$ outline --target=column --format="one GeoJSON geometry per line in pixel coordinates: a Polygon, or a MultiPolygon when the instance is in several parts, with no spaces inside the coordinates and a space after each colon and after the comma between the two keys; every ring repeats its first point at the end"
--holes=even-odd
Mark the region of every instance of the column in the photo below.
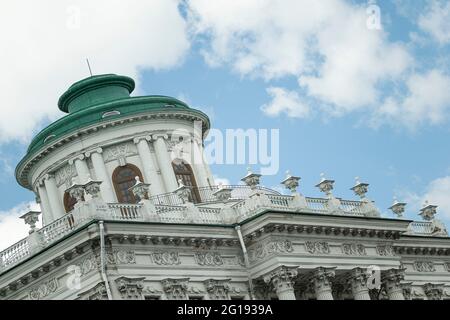
{"type": "Polygon", "coordinates": [[[170,159],[166,144],[164,140],[169,138],[166,134],[156,134],[152,136],[154,142],[154,146],[157,160],[167,192],[172,192],[178,188],[178,185],[172,165],[172,159],[170,159]]]}
{"type": "Polygon", "coordinates": [[[382,278],[382,283],[385,288],[386,292],[388,296],[389,300],[405,300],[403,293],[403,289],[400,282],[404,279],[404,269],[390,269],[385,272],[382,278]]]}
{"type": "Polygon", "coordinates": [[[65,215],[65,210],[63,206],[61,194],[60,196],[56,183],[55,178],[53,174],[46,174],[44,178],[45,189],[46,189],[48,195],[49,203],[51,208],[53,220],[55,220],[60,218],[65,215]]]}
{"type": "Polygon", "coordinates": [[[149,136],[144,136],[140,137],[134,138],[134,142],[137,146],[137,148],[143,167],[145,182],[150,184],[150,195],[155,195],[164,193],[164,189],[160,182],[160,178],[157,173],[156,167],[152,157],[148,143],[152,138],[149,136]]]}
{"type": "MultiPolygon", "coordinates": [[[[194,138],[192,139],[191,140],[191,148],[192,152],[191,159],[193,165],[194,165],[198,178],[197,182],[199,187],[202,187],[209,186],[208,179],[207,164],[204,158],[204,155],[202,151],[199,146],[199,142],[194,138]]],[[[211,178],[210,177],[210,179],[209,179],[212,186],[213,182],[211,178]]]]}
{"type": "Polygon", "coordinates": [[[353,269],[350,273],[350,275],[347,280],[347,284],[351,291],[355,300],[371,300],[370,298],[369,291],[367,287],[367,282],[368,276],[365,270],[358,267],[353,269]]]}
{"type": "Polygon", "coordinates": [[[46,225],[52,221],[55,220],[52,213],[51,208],[48,197],[47,192],[43,184],[44,183],[42,180],[38,182],[37,189],[38,196],[39,196],[42,215],[42,220],[43,226],[46,225]]]}
{"type": "Polygon", "coordinates": [[[74,158],[69,160],[69,165],[75,164],[75,168],[78,176],[78,182],[79,184],[83,184],[88,181],[90,177],[90,173],[89,169],[85,160],[85,157],[82,153],[74,158]]]}
{"type": "Polygon", "coordinates": [[[97,180],[102,181],[100,188],[101,195],[103,200],[107,203],[113,203],[117,202],[111,183],[111,179],[107,171],[102,154],[103,151],[102,148],[97,148],[97,149],[89,151],[85,153],[86,157],[91,157],[92,162],[95,174],[97,180]]]}
{"type": "Polygon", "coordinates": [[[280,266],[268,274],[264,276],[264,282],[268,284],[271,283],[274,287],[278,296],[279,300],[296,300],[294,289],[294,280],[298,274],[298,267],[292,267],[280,266]]]}
{"type": "Polygon", "coordinates": [[[333,300],[332,289],[332,282],[331,282],[335,275],[334,268],[330,268],[318,267],[313,272],[310,282],[314,291],[316,295],[316,300],[333,300]]]}

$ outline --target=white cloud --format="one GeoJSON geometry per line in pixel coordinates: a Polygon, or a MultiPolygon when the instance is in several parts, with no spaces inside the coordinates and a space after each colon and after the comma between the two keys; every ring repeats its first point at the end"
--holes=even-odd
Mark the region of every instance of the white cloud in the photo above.
{"type": "Polygon", "coordinates": [[[0,36],[2,47],[0,54],[0,69],[2,73],[0,80],[0,99],[2,103],[0,110],[0,143],[13,139],[25,141],[30,138],[31,133],[47,118],[54,119],[62,114],[57,109],[57,98],[66,90],[69,85],[89,75],[85,59],[89,58],[94,74],[107,73],[117,73],[131,76],[138,80],[138,71],[147,68],[168,68],[179,64],[190,45],[187,37],[186,24],[179,11],[177,0],[153,0],[149,1],[133,0],[124,1],[116,0],[104,0],[94,1],[84,0],[36,1],[18,0],[2,2],[0,6],[0,36]]]}
{"type": "MultiPolygon", "coordinates": [[[[0,251],[12,245],[22,239],[28,236],[29,226],[26,225],[23,220],[18,217],[30,210],[35,210],[40,211],[39,207],[34,201],[29,203],[22,203],[11,209],[7,211],[0,211],[0,251]]],[[[40,223],[38,223],[36,227],[40,227],[40,223]]]]}
{"type": "Polygon", "coordinates": [[[310,110],[309,106],[302,101],[299,95],[296,91],[289,91],[283,88],[277,87],[270,87],[266,90],[271,97],[271,102],[262,106],[261,108],[266,115],[271,116],[276,116],[282,113],[286,113],[288,117],[301,118],[307,118],[310,114],[310,110]]]}
{"type": "MultiPolygon", "coordinates": [[[[203,0],[190,0],[189,5],[189,19],[192,29],[199,35],[207,35],[210,40],[210,46],[204,50],[205,60],[213,66],[222,65],[231,65],[233,70],[244,76],[261,77],[268,81],[282,77],[295,76],[309,100],[314,99],[323,111],[332,115],[340,115],[357,110],[374,111],[382,102],[380,86],[402,79],[414,62],[405,45],[389,42],[387,33],[382,30],[370,30],[367,26],[368,17],[365,4],[360,6],[341,0],[328,0],[320,1],[312,0],[270,1],[243,0],[238,3],[224,0],[213,1],[203,0]]],[[[292,117],[303,117],[308,114],[308,109],[293,92],[289,92],[289,107],[273,101],[262,108],[269,115],[275,115],[283,112],[292,117]]],[[[276,97],[287,97],[287,90],[280,88],[269,88],[269,93],[276,97]]]]}
{"type": "Polygon", "coordinates": [[[450,2],[446,1],[431,1],[431,4],[428,9],[425,13],[421,14],[418,20],[418,24],[420,28],[432,36],[439,44],[444,45],[450,43],[450,2]]]}
{"type": "Polygon", "coordinates": [[[410,193],[405,196],[405,200],[408,202],[410,207],[416,211],[423,207],[423,205],[427,200],[431,204],[438,206],[438,214],[437,218],[443,220],[450,221],[450,176],[446,176],[444,177],[438,178],[430,182],[423,193],[419,194],[415,193],[410,193]]]}
{"type": "Polygon", "coordinates": [[[387,120],[396,123],[400,123],[414,129],[416,126],[427,122],[433,124],[440,124],[448,120],[450,109],[450,77],[437,70],[431,70],[423,74],[414,74],[409,77],[406,82],[407,92],[405,96],[388,98],[382,106],[376,111],[376,115],[373,120],[373,124],[377,125],[382,121],[387,120]]]}
{"type": "Polygon", "coordinates": [[[226,178],[221,177],[217,175],[213,175],[214,181],[216,185],[231,185],[230,180],[226,178]]]}

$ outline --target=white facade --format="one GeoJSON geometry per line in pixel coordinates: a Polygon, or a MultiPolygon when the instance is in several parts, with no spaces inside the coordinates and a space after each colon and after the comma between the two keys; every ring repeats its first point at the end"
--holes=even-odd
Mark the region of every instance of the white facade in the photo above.
{"type": "Polygon", "coordinates": [[[399,217],[395,219],[382,218],[373,203],[366,198],[368,184],[358,182],[352,190],[362,198],[358,201],[337,199],[332,193],[334,181],[322,179],[317,187],[326,194],[326,198],[307,198],[297,191],[299,178],[289,176],[281,183],[292,192],[290,196],[259,186],[260,175],[250,172],[244,177],[242,186],[216,186],[207,164],[195,161],[193,153],[200,154],[204,136],[195,129],[194,121],[207,121],[186,108],[155,112],[151,108],[143,112],[104,119],[56,138],[20,164],[21,183],[31,187],[41,203],[43,226],[40,230],[34,227],[38,213],[30,212],[23,217],[31,227],[29,236],[0,253],[0,299],[317,299],[321,300],[340,299],[368,300],[373,299],[450,299],[450,240],[443,224],[435,218],[436,206],[428,205],[420,212],[425,221],[415,222],[403,219],[404,204],[397,203],[391,208],[399,217]],[[140,170],[143,181],[138,181],[130,190],[140,201],[136,203],[120,203],[114,179],[115,169],[132,164],[140,170]],[[179,183],[172,165],[173,159],[182,159],[191,166],[196,186],[189,187],[179,183]],[[66,214],[64,198],[67,191],[77,202],[72,210],[66,214]],[[196,201],[192,199],[194,191],[198,195],[196,201]]]}

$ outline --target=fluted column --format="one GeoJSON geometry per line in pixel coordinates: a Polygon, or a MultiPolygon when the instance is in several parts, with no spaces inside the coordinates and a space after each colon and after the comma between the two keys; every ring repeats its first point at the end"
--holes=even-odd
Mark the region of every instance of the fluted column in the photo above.
{"type": "Polygon", "coordinates": [[[103,199],[106,203],[112,203],[117,202],[112,186],[111,182],[112,178],[109,175],[106,168],[102,154],[103,151],[102,148],[96,148],[98,149],[91,150],[85,153],[86,157],[91,157],[92,164],[95,172],[96,179],[102,181],[100,188],[101,195],[103,199]]]}
{"type": "Polygon", "coordinates": [[[81,154],[73,158],[68,161],[70,165],[74,164],[78,177],[78,183],[81,184],[85,183],[89,178],[90,176],[90,172],[86,162],[85,157],[83,154],[81,154]]]}
{"type": "Polygon", "coordinates": [[[405,300],[403,293],[403,289],[400,282],[404,279],[404,269],[391,269],[386,271],[383,275],[382,279],[382,283],[385,289],[388,296],[389,300],[405,300]]]}
{"type": "Polygon", "coordinates": [[[42,221],[43,225],[45,225],[49,223],[54,220],[54,219],[47,192],[45,188],[44,183],[43,181],[39,181],[37,187],[37,191],[39,196],[42,215],[42,221]]]}
{"type": "Polygon", "coordinates": [[[212,179],[211,178],[208,184],[208,181],[209,175],[206,167],[208,166],[204,158],[204,155],[199,145],[200,142],[193,138],[192,140],[191,138],[192,153],[192,157],[191,155],[193,165],[195,166],[196,172],[198,176],[198,180],[197,182],[199,187],[209,186],[209,183],[213,183],[212,179]]]}
{"type": "Polygon", "coordinates": [[[151,195],[155,195],[164,193],[164,188],[160,183],[160,179],[157,173],[156,167],[152,157],[148,143],[148,141],[152,141],[150,136],[141,136],[143,137],[138,137],[134,139],[134,143],[136,144],[137,148],[143,167],[145,182],[150,184],[149,189],[151,195]]]}
{"type": "Polygon", "coordinates": [[[331,282],[335,275],[334,268],[329,268],[319,267],[314,270],[311,278],[310,283],[316,295],[316,300],[333,300],[332,289],[332,284],[331,282]]]}
{"type": "Polygon", "coordinates": [[[358,267],[353,269],[350,274],[347,280],[347,283],[352,293],[355,300],[371,300],[370,298],[369,291],[367,287],[367,282],[368,276],[364,269],[358,267]]]}
{"type": "Polygon", "coordinates": [[[166,188],[166,192],[172,192],[178,188],[178,184],[172,165],[172,159],[170,159],[166,144],[164,140],[169,138],[166,134],[156,134],[152,136],[154,141],[153,143],[155,150],[157,160],[162,176],[166,188]]]}
{"type": "Polygon", "coordinates": [[[264,276],[264,282],[268,284],[271,283],[274,287],[278,296],[279,300],[296,300],[294,289],[294,280],[298,273],[297,267],[291,267],[281,266],[264,276]]]}
{"type": "Polygon", "coordinates": [[[48,195],[49,203],[51,208],[53,219],[55,220],[61,217],[65,214],[65,210],[63,206],[61,194],[60,196],[56,183],[55,178],[53,174],[46,174],[44,178],[45,189],[46,189],[48,195]]]}

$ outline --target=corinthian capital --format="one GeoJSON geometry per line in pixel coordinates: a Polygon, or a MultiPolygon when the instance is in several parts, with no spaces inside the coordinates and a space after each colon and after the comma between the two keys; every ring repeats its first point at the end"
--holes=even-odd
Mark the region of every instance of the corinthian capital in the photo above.
{"type": "Polygon", "coordinates": [[[293,280],[297,277],[298,273],[298,267],[297,267],[280,266],[263,277],[265,283],[270,284],[268,283],[272,283],[277,290],[280,286],[281,287],[287,286],[291,288],[293,287],[293,280]]]}
{"type": "Polygon", "coordinates": [[[315,290],[316,291],[324,289],[331,289],[331,282],[332,280],[335,276],[335,270],[334,272],[335,267],[331,268],[319,267],[312,272],[310,283],[311,284],[312,284],[315,290]]]}

